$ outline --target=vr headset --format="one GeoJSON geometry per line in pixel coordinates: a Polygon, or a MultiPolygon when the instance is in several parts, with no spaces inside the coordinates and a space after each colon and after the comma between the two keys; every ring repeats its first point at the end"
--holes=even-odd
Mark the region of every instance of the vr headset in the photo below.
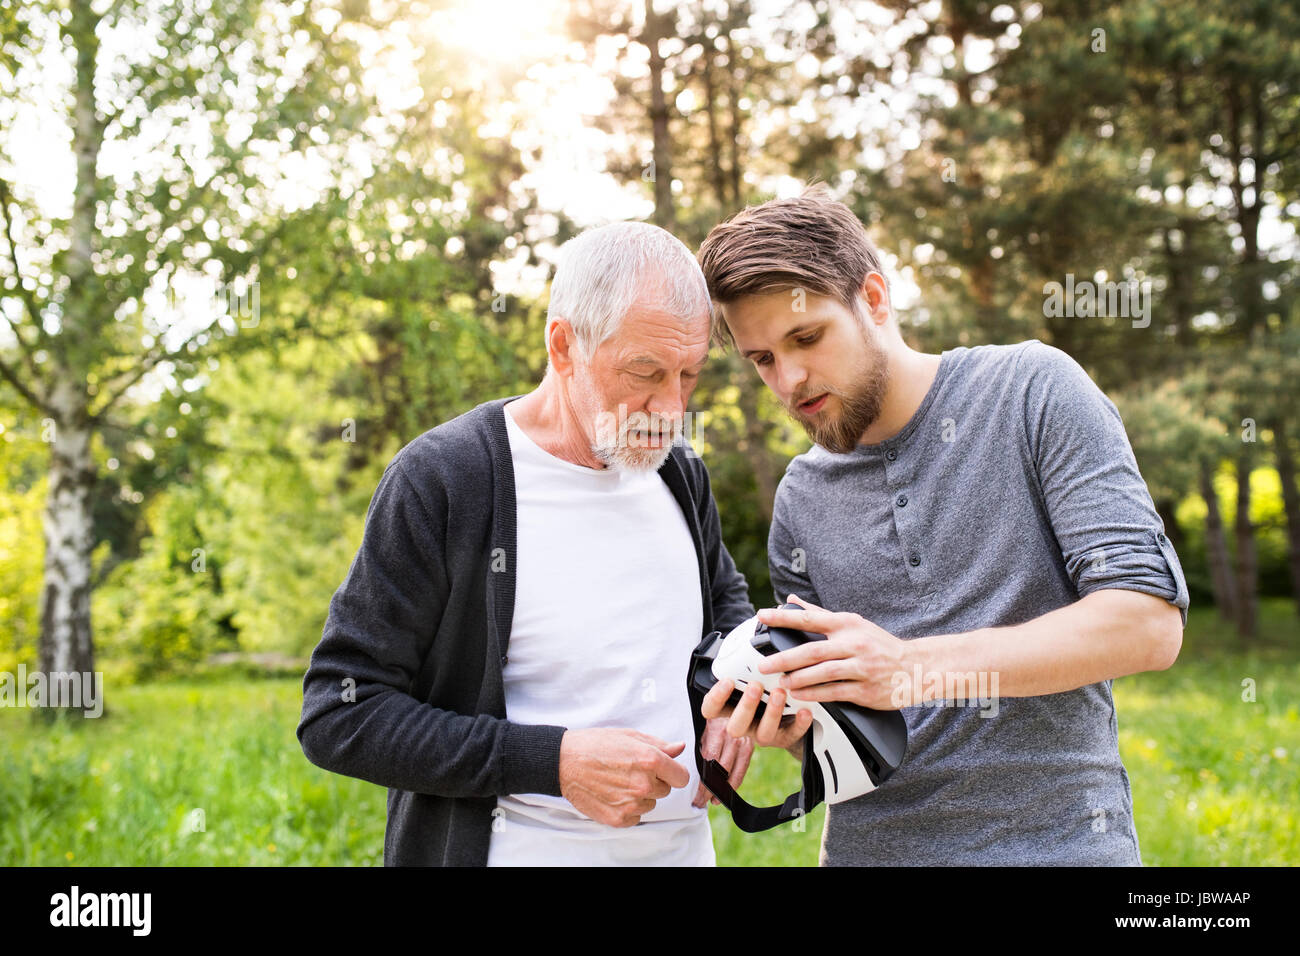
{"type": "MultiPolygon", "coordinates": [[[[781,673],[761,674],[757,665],[766,657],[826,637],[796,629],[767,627],[754,617],[740,624],[724,638],[718,630],[707,635],[693,651],[687,683],[697,742],[695,757],[701,781],[731,813],[736,824],[745,832],[760,832],[808,813],[823,800],[832,805],[870,793],[900,766],[907,748],[907,724],[899,711],[879,711],[840,701],[821,702],[793,700],[787,695],[783,718],[804,709],[812,712],[813,722],[804,739],[801,790],[788,796],[781,805],[757,808],[746,802],[728,782],[729,772],[716,760],[704,760],[699,748],[706,722],[701,713],[702,699],[719,680],[732,679],[736,686],[728,702],[734,708],[751,680],[765,687],[755,718],[760,720],[770,699],[766,688],[776,688],[781,673]]],[[[802,610],[798,605],[786,603],[781,609],[802,610]]]]}

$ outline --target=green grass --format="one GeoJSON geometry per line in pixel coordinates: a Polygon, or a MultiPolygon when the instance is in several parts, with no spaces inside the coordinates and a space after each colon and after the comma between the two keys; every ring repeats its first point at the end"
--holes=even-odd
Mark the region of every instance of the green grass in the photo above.
{"type": "Polygon", "coordinates": [[[1260,642],[1247,653],[1236,650],[1236,636],[1209,611],[1192,613],[1179,661],[1168,671],[1137,675],[1114,682],[1122,755],[1133,789],[1135,815],[1144,863],[1168,866],[1297,865],[1300,861],[1300,624],[1291,601],[1268,601],[1263,606],[1260,642]]]}
{"type": "Polygon", "coordinates": [[[103,718],[47,727],[33,723],[27,710],[0,711],[0,862],[9,865],[180,865],[381,864],[385,807],[383,790],[365,782],[326,773],[306,762],[294,734],[301,703],[301,681],[281,680],[160,684],[104,689],[111,711],[103,718]]]}
{"type": "MultiPolygon", "coordinates": [[[[0,708],[0,863],[7,865],[376,865],[382,862],[386,794],[378,786],[320,771],[305,760],[294,736],[302,688],[298,678],[257,680],[229,677],[134,686],[106,685],[109,711],[103,719],[48,725],[34,723],[27,709],[0,708]]],[[[1131,780],[1142,855],[1148,865],[1296,865],[1300,860],[1300,626],[1289,602],[1266,602],[1259,646],[1245,653],[1211,612],[1193,612],[1180,661],[1170,670],[1115,681],[1122,755],[1131,780]],[[1254,702],[1243,701],[1243,679],[1254,680],[1254,702]]],[[[816,865],[825,810],[819,806],[799,831],[790,826],[754,836],[737,831],[721,807],[711,811],[718,861],[725,865],[816,865]]],[[[775,802],[798,785],[798,764],[782,752],[761,751],[742,790],[751,803],[775,802]]]]}

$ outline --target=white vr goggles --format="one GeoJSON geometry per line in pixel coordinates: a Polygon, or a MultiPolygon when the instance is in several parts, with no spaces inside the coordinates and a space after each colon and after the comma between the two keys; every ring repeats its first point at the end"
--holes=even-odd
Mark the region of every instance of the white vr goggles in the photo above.
{"type": "MultiPolygon", "coordinates": [[[[752,617],[736,627],[725,638],[716,630],[703,639],[692,654],[688,683],[696,735],[696,762],[702,782],[731,813],[738,827],[748,832],[760,832],[810,812],[823,799],[832,805],[872,792],[900,766],[907,748],[907,726],[900,711],[876,711],[847,702],[786,701],[783,717],[808,709],[813,719],[811,730],[805,737],[802,764],[802,788],[778,806],[758,808],[744,801],[728,782],[729,773],[717,760],[705,760],[700,752],[705,722],[700,710],[704,697],[718,680],[731,679],[736,685],[728,704],[735,707],[750,681],[761,682],[765,689],[755,719],[761,718],[769,698],[766,688],[775,687],[782,674],[761,674],[757,665],[766,657],[826,636],[787,628],[771,628],[752,617]]],[[[787,604],[784,609],[801,610],[798,605],[787,604]]]]}

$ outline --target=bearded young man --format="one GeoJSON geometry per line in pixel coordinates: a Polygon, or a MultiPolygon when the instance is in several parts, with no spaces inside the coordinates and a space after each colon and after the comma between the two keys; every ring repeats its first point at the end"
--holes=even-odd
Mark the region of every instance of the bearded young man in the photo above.
{"type": "Polygon", "coordinates": [[[760,611],[763,622],[821,633],[828,638],[767,659],[766,673],[785,672],[760,723],[753,722],[761,687],[752,684],[733,712],[724,707],[732,683],[722,681],[704,702],[705,717],[729,716],[728,733],[794,749],[809,720],[777,722],[785,698],[850,701],[876,709],[901,709],[909,727],[908,753],[900,769],[874,792],[828,808],[821,853],[822,864],[1068,864],[1141,865],[1129,780],[1119,756],[1112,678],[1171,666],[1179,651],[1189,598],[1183,572],[1140,475],[1115,406],[1067,354],[1037,341],[924,354],[907,347],[893,314],[879,255],[852,211],[818,187],[746,210],[713,229],[698,253],[724,337],[729,337],[816,445],[791,462],[776,494],[768,555],[776,599],[795,596],[806,611],[760,611]]]}
{"type": "MultiPolygon", "coordinates": [[[[706,469],[680,439],[690,396],[709,351],[709,301],[702,275],[690,251],[669,233],[645,223],[618,223],[584,233],[566,244],[552,286],[546,329],[548,372],[533,393],[488,402],[410,442],[390,463],[373,497],[360,550],[332,605],[306,677],[299,737],[306,756],[320,767],[389,787],[386,865],[710,865],[715,862],[704,791],[694,767],[695,733],[683,675],[692,648],[713,628],[730,629],[753,614],[744,581],[724,546],[706,469]]],[[[704,756],[720,758],[736,786],[743,778],[754,743],[729,739],[718,720],[705,733],[704,756]]]]}

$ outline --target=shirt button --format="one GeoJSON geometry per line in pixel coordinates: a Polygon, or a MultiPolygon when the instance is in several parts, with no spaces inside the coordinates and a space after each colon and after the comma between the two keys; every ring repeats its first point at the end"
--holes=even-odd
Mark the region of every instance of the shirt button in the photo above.
{"type": "Polygon", "coordinates": [[[908,504],[908,499],[906,495],[899,495],[897,499],[897,505],[900,507],[904,507],[908,504]]]}
{"type": "Polygon", "coordinates": [[[897,459],[897,452],[891,449],[887,452],[886,456],[889,461],[893,461],[897,459]]]}
{"type": "Polygon", "coordinates": [[[920,556],[913,554],[910,558],[910,564],[914,567],[919,566],[921,562],[920,556]]]}
{"type": "Polygon", "coordinates": [[[1166,539],[1165,533],[1159,533],[1157,537],[1159,541],[1163,543],[1166,539]]]}

